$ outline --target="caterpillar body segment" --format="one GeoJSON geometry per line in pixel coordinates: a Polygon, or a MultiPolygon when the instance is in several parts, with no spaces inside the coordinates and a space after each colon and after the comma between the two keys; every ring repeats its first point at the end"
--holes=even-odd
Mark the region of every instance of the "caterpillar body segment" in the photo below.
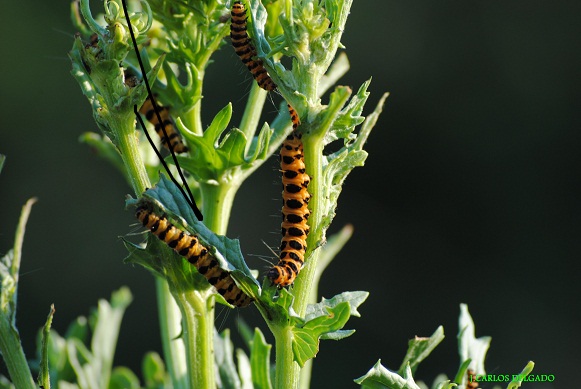
{"type": "Polygon", "coordinates": [[[158,105],[160,115],[162,122],[159,121],[152,102],[150,98],[148,98],[140,109],[139,112],[144,115],[147,120],[154,126],[155,130],[161,138],[162,145],[169,150],[168,139],[175,153],[183,153],[188,151],[188,147],[184,143],[180,135],[176,129],[174,122],[170,115],[168,107],[158,105]],[[163,131],[164,127],[168,137],[166,138],[163,131]]]}
{"type": "Polygon", "coordinates": [[[208,281],[227,302],[238,307],[246,307],[252,302],[252,298],[247,295],[238,287],[228,271],[221,268],[214,254],[199,241],[198,237],[173,225],[165,215],[160,215],[154,210],[152,205],[146,202],[139,203],[135,214],[137,219],[156,236],[181,256],[187,259],[208,281]]]}
{"type": "Polygon", "coordinates": [[[294,108],[289,104],[287,104],[288,109],[291,119],[293,130],[293,132],[296,132],[300,124],[300,120],[298,114],[294,108]]]}
{"type": "MultiPolygon", "coordinates": [[[[267,275],[272,283],[280,287],[286,287],[292,284],[304,264],[304,257],[307,246],[306,240],[309,232],[308,218],[310,214],[308,203],[310,196],[308,189],[310,178],[306,173],[301,135],[294,130],[286,139],[281,147],[280,156],[283,190],[283,205],[282,212],[283,220],[281,226],[282,241],[281,241],[279,261],[277,265],[270,269],[267,275]]],[[[295,130],[299,126],[299,120],[295,110],[289,105],[289,109],[295,130]]]]}
{"type": "Polygon", "coordinates": [[[274,91],[277,87],[265,68],[262,60],[257,57],[257,52],[250,39],[247,32],[247,17],[246,10],[241,1],[234,1],[231,11],[231,30],[230,35],[232,43],[236,53],[251,73],[253,77],[261,88],[270,91],[274,91]]]}
{"type": "Polygon", "coordinates": [[[474,371],[470,369],[468,369],[467,372],[467,376],[468,376],[466,385],[466,389],[477,389],[479,385],[477,381],[476,380],[476,375],[474,371]]]}

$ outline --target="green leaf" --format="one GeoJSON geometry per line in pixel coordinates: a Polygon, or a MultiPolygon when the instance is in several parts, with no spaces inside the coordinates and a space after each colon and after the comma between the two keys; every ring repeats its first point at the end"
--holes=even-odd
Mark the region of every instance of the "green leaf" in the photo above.
{"type": "Polygon", "coordinates": [[[469,366],[477,374],[486,374],[484,364],[485,357],[489,347],[490,347],[491,338],[487,336],[479,338],[475,338],[475,325],[470,315],[466,304],[460,304],[459,329],[458,339],[459,353],[461,362],[471,359],[472,361],[469,366]]]}
{"type": "Polygon", "coordinates": [[[248,7],[248,2],[246,2],[248,21],[248,29],[252,38],[252,42],[257,50],[258,56],[262,59],[266,59],[267,55],[271,51],[270,46],[265,36],[265,31],[264,31],[268,16],[266,9],[260,1],[250,1],[250,7],[248,7]]]}
{"type": "Polygon", "coordinates": [[[525,381],[527,376],[531,373],[535,366],[534,362],[530,361],[529,361],[521,373],[515,378],[511,381],[507,387],[507,389],[515,389],[521,387],[522,382],[525,381]]]}
{"type": "Polygon", "coordinates": [[[138,377],[127,367],[117,367],[113,369],[111,374],[111,378],[109,382],[108,389],[139,389],[140,385],[138,377]]]}
{"type": "Polygon", "coordinates": [[[252,381],[252,373],[251,364],[249,359],[242,349],[237,349],[236,353],[238,364],[238,372],[241,382],[241,389],[255,389],[252,381]]]}
{"type": "Polygon", "coordinates": [[[330,97],[330,102],[328,107],[321,111],[313,125],[316,129],[312,135],[308,134],[307,137],[321,137],[324,145],[339,139],[343,140],[343,146],[337,151],[324,157],[323,164],[323,185],[321,186],[323,193],[316,195],[322,199],[323,218],[320,227],[324,234],[334,217],[338,199],[347,176],[355,167],[363,166],[367,156],[367,152],[363,150],[363,146],[376,122],[381,111],[387,95],[383,96],[373,113],[364,120],[361,114],[363,107],[369,95],[367,91],[370,81],[366,81],[359,89],[356,95],[347,102],[352,92],[348,87],[337,87],[330,97]],[[354,134],[355,127],[363,123],[358,135],[354,134]]]}
{"type": "MultiPolygon", "coordinates": [[[[171,220],[199,238],[203,245],[209,249],[216,257],[221,268],[230,272],[243,292],[254,298],[259,297],[259,284],[244,261],[238,240],[230,239],[224,236],[215,234],[211,231],[201,222],[197,220],[192,210],[175,185],[162,175],[158,184],[155,188],[147,190],[143,196],[154,203],[162,212],[167,214],[171,220]]],[[[127,206],[136,204],[137,200],[127,200],[127,206]]]]}
{"type": "Polygon", "coordinates": [[[467,374],[467,370],[469,366],[472,361],[471,359],[466,359],[468,360],[463,361],[460,366],[458,371],[455,377],[454,382],[458,384],[465,384],[468,379],[467,374]]]}
{"type": "Polygon", "coordinates": [[[408,349],[406,355],[398,372],[402,376],[407,366],[409,366],[413,374],[421,362],[434,350],[436,346],[444,340],[444,334],[443,327],[439,326],[435,332],[429,338],[421,337],[416,337],[408,342],[408,349]]]}
{"type": "Polygon", "coordinates": [[[254,337],[252,341],[251,355],[250,359],[251,365],[253,387],[259,389],[268,389],[272,388],[270,377],[270,353],[272,346],[268,344],[259,328],[255,328],[254,337]]]}
{"type": "Polygon", "coordinates": [[[0,389],[15,389],[15,386],[4,376],[0,374],[0,389]]]}
{"type": "Polygon", "coordinates": [[[230,331],[227,329],[220,334],[216,333],[214,337],[214,346],[215,358],[221,383],[221,388],[228,389],[237,389],[241,388],[241,384],[233,358],[234,349],[233,344],[230,338],[230,331]]]}
{"type": "Polygon", "coordinates": [[[301,327],[294,327],[292,329],[294,336],[292,344],[294,357],[299,366],[303,367],[306,361],[312,358],[318,353],[319,339],[322,335],[337,331],[343,327],[350,317],[350,304],[347,302],[341,302],[335,306],[327,308],[327,315],[323,316],[318,316],[308,321],[301,327]]]}
{"type": "Polygon", "coordinates": [[[86,342],[88,338],[89,334],[89,330],[87,320],[84,316],[80,316],[76,319],[70,323],[65,334],[65,338],[69,339],[74,338],[81,340],[82,342],[86,342]]]}
{"type": "Polygon", "coordinates": [[[369,292],[361,291],[356,291],[352,292],[344,292],[330,299],[326,299],[323,297],[321,302],[316,304],[309,304],[306,309],[305,320],[308,321],[318,317],[327,315],[327,309],[334,307],[343,302],[348,302],[350,307],[350,315],[357,317],[361,316],[357,309],[367,298],[369,296],[369,292]]]}
{"type": "Polygon", "coordinates": [[[154,352],[149,352],[145,354],[142,363],[142,373],[144,378],[145,386],[149,389],[163,389],[168,378],[164,363],[158,353],[154,352]]]}
{"type": "Polygon", "coordinates": [[[403,377],[398,374],[387,369],[381,365],[381,359],[374,366],[374,367],[363,376],[355,380],[354,381],[366,389],[381,389],[385,388],[390,389],[420,389],[413,379],[410,367],[406,367],[403,377]]]}
{"type": "MultiPolygon", "coordinates": [[[[187,171],[199,182],[221,182],[225,183],[231,180],[235,169],[248,169],[254,165],[257,160],[263,160],[268,157],[268,149],[272,130],[265,124],[258,136],[252,138],[249,148],[247,135],[239,129],[235,128],[227,130],[232,114],[232,107],[229,103],[215,117],[210,125],[202,135],[195,134],[188,130],[180,120],[176,120],[176,125],[188,140],[192,150],[189,156],[183,155],[177,156],[180,165],[187,171]]],[[[168,157],[167,162],[174,163],[168,157]]]]}
{"type": "Polygon", "coordinates": [[[435,386],[434,385],[434,389],[450,389],[458,386],[457,384],[448,380],[440,382],[435,386]]]}
{"type": "Polygon", "coordinates": [[[0,155],[0,172],[1,174],[5,161],[6,158],[5,155],[1,154],[0,155]]]}
{"type": "Polygon", "coordinates": [[[49,360],[49,355],[48,351],[50,331],[54,314],[55,312],[54,305],[51,305],[48,317],[42,330],[42,342],[39,374],[37,380],[40,386],[46,389],[50,389],[49,360]]]}

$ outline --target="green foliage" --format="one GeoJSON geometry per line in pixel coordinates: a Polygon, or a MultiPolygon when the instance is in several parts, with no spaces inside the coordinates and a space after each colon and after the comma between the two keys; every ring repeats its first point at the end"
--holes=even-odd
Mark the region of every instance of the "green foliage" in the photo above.
{"type": "Polygon", "coordinates": [[[468,308],[466,304],[460,304],[459,330],[458,339],[459,353],[462,364],[470,358],[471,362],[469,366],[471,369],[479,374],[486,374],[484,366],[484,361],[488,350],[490,346],[491,338],[487,337],[475,338],[475,325],[468,311],[468,308]]]}
{"type": "Polygon", "coordinates": [[[41,350],[40,351],[41,356],[40,359],[40,367],[39,371],[38,380],[39,385],[45,389],[50,389],[51,385],[50,386],[49,365],[48,350],[50,331],[54,314],[55,312],[54,305],[51,305],[50,311],[45,324],[42,330],[41,350]]]}
{"type": "MultiPolygon", "coordinates": [[[[216,257],[221,268],[230,272],[243,291],[256,299],[260,295],[258,283],[247,266],[243,258],[238,240],[232,239],[213,233],[201,222],[197,220],[191,208],[175,185],[162,175],[157,186],[148,190],[143,194],[143,198],[147,199],[155,204],[162,214],[167,214],[170,220],[198,237],[204,246],[208,247],[216,257]]],[[[130,256],[125,260],[142,264],[162,276],[169,274],[168,270],[160,268],[158,247],[150,239],[146,249],[126,241],[126,246],[130,251],[130,256]]],[[[127,201],[128,206],[134,205],[139,201],[132,199],[127,201]]],[[[175,264],[182,264],[186,262],[178,259],[171,262],[175,264]]],[[[189,269],[196,269],[188,264],[189,269]]],[[[174,279],[169,282],[180,282],[174,279]]],[[[187,284],[182,287],[187,289],[187,284]]]]}
{"type": "MultiPolygon", "coordinates": [[[[17,294],[23,241],[26,225],[33,205],[37,199],[30,199],[23,207],[15,235],[14,246],[8,253],[0,258],[0,352],[5,362],[12,381],[16,387],[26,389],[35,387],[33,379],[20,342],[20,337],[16,325],[17,294]]],[[[5,378],[0,376],[0,385],[7,388],[12,387],[12,383],[5,378]]],[[[0,171],[5,158],[0,154],[0,171]]]]}
{"type": "Polygon", "coordinates": [[[178,127],[186,136],[193,150],[192,154],[188,157],[178,156],[179,164],[199,182],[219,181],[228,180],[236,169],[248,169],[258,160],[263,161],[269,156],[268,148],[272,130],[266,124],[254,140],[249,140],[243,132],[236,128],[226,131],[232,115],[232,105],[228,104],[217,114],[208,128],[199,136],[190,133],[179,120],[178,127]]]}
{"type": "MultiPolygon", "coordinates": [[[[393,372],[382,366],[380,361],[365,375],[354,381],[364,388],[383,389],[419,389],[426,386],[421,382],[414,382],[413,374],[418,366],[435,348],[444,338],[443,328],[439,327],[430,338],[417,338],[410,340],[405,358],[398,372],[393,372]]],[[[473,370],[478,374],[484,374],[484,359],[490,343],[490,337],[476,339],[474,335],[475,331],[474,323],[470,315],[466,304],[461,304],[459,322],[460,331],[458,337],[459,352],[462,363],[454,381],[450,381],[445,374],[439,375],[434,382],[431,389],[449,389],[455,387],[464,388],[467,382],[467,376],[466,372],[469,366],[472,368],[471,359],[465,359],[467,355],[476,356],[481,363],[475,363],[476,368],[481,370],[473,370]]],[[[508,385],[507,389],[513,389],[519,387],[523,380],[532,370],[534,366],[534,362],[529,362],[519,377],[515,379],[508,385]]]]}
{"type": "Polygon", "coordinates": [[[416,337],[408,342],[408,349],[403,361],[397,374],[403,375],[408,366],[413,374],[419,365],[435,348],[438,344],[444,340],[444,334],[443,327],[439,326],[431,337],[427,338],[416,337]]]}
{"type": "MultiPolygon", "coordinates": [[[[58,388],[66,387],[67,383],[79,388],[107,387],[106,386],[121,388],[120,383],[125,383],[134,374],[129,374],[127,369],[113,369],[112,363],[122,317],[132,298],[131,294],[127,288],[122,288],[112,294],[111,303],[100,299],[97,309],[92,313],[90,320],[80,317],[70,325],[64,338],[55,331],[51,329],[48,344],[48,351],[46,356],[50,370],[51,381],[57,383],[58,388]],[[92,338],[88,339],[89,330],[92,334],[92,338]]],[[[44,349],[40,344],[38,349],[44,349]]]]}

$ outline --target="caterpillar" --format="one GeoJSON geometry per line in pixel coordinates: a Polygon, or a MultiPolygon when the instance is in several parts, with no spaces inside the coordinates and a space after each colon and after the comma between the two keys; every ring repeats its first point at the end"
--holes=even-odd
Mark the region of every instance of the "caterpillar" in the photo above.
{"type": "Polygon", "coordinates": [[[148,98],[140,109],[139,112],[144,115],[149,122],[154,126],[155,130],[161,138],[162,145],[168,149],[170,148],[168,145],[168,140],[176,153],[183,153],[188,151],[188,147],[184,144],[180,135],[176,129],[173,121],[169,113],[169,108],[158,104],[159,114],[162,120],[162,123],[160,123],[157,116],[152,102],[150,98],[148,98]],[[163,127],[164,127],[168,137],[166,138],[164,134],[163,127]]]}
{"type": "Polygon", "coordinates": [[[477,389],[479,385],[478,386],[478,382],[476,382],[476,376],[475,372],[471,369],[468,369],[467,372],[467,377],[468,375],[467,381],[465,387],[467,389],[477,389]]]}
{"type": "Polygon", "coordinates": [[[253,57],[257,57],[257,52],[250,39],[247,33],[247,19],[246,10],[241,1],[234,1],[231,11],[231,30],[230,35],[232,43],[236,53],[249,70],[260,87],[268,91],[274,91],[277,87],[265,68],[262,60],[258,58],[253,60],[253,57]]]}
{"type": "Polygon", "coordinates": [[[310,179],[305,170],[303,147],[300,134],[296,131],[300,123],[298,115],[292,107],[288,105],[294,130],[283,143],[280,153],[283,189],[283,205],[282,212],[283,220],[281,226],[282,239],[278,264],[268,271],[267,276],[275,286],[286,287],[293,283],[304,263],[304,257],[307,245],[306,238],[309,232],[308,218],[310,214],[308,203],[310,196],[307,189],[310,179]]]}
{"type": "Polygon", "coordinates": [[[199,241],[198,237],[180,229],[170,223],[166,216],[157,214],[154,210],[152,204],[145,202],[141,202],[137,207],[135,215],[138,220],[156,236],[181,256],[186,258],[208,281],[227,302],[238,307],[246,307],[252,302],[252,298],[247,295],[238,287],[228,271],[220,268],[217,259],[213,253],[199,241]]]}

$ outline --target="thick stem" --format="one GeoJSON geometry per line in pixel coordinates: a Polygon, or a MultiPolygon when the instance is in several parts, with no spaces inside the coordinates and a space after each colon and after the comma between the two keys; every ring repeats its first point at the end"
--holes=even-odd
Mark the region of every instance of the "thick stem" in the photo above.
{"type": "Polygon", "coordinates": [[[179,336],[182,330],[181,313],[174,299],[170,293],[167,282],[163,279],[158,277],[156,280],[156,287],[159,319],[162,337],[162,345],[164,358],[174,389],[186,389],[189,387],[188,382],[188,365],[185,358],[186,353],[183,339],[179,336]]]}
{"type": "MultiPolygon", "coordinates": [[[[183,340],[174,338],[180,331],[181,315],[169,291],[166,280],[156,279],[156,290],[159,307],[158,311],[164,355],[164,359],[168,367],[174,389],[187,388],[187,365],[184,356],[184,349],[183,340]]],[[[132,117],[122,122],[119,120],[117,129],[118,145],[131,184],[136,195],[140,196],[151,185],[138,147],[138,141],[134,127],[134,118],[132,117]]]]}
{"type": "Polygon", "coordinates": [[[240,129],[246,136],[248,140],[245,151],[248,152],[251,143],[250,141],[253,137],[258,127],[263,107],[267,96],[267,92],[258,86],[257,82],[253,82],[247,102],[242,120],[241,119],[240,129]]]}
{"type": "Polygon", "coordinates": [[[216,388],[213,344],[214,328],[214,298],[210,289],[207,293],[196,291],[190,291],[178,292],[174,295],[182,311],[183,323],[183,337],[186,349],[187,364],[190,368],[189,384],[189,388],[212,389],[216,388]]]}
{"type": "Polygon", "coordinates": [[[217,185],[209,183],[201,183],[200,186],[203,201],[202,212],[204,216],[204,224],[216,234],[225,235],[227,230],[229,220],[235,196],[239,187],[239,183],[228,182],[230,183],[222,183],[217,185]]]}
{"type": "Polygon", "coordinates": [[[20,341],[17,331],[13,329],[10,322],[6,316],[0,314],[0,351],[6,364],[12,382],[17,388],[30,389],[35,389],[36,387],[33,379],[23,350],[20,341]]]}
{"type": "Polygon", "coordinates": [[[294,360],[292,348],[292,330],[289,326],[280,328],[274,330],[276,357],[275,383],[274,387],[277,389],[293,389],[298,388],[299,380],[299,375],[300,369],[298,365],[294,360]]]}
{"type": "MultiPolygon", "coordinates": [[[[194,134],[199,135],[203,135],[203,127],[201,119],[201,112],[202,100],[199,100],[192,108],[181,116],[182,120],[186,127],[190,129],[194,134]]],[[[203,81],[205,73],[201,70],[193,73],[198,77],[193,81],[196,86],[193,96],[202,96],[202,89],[203,81]]]]}

